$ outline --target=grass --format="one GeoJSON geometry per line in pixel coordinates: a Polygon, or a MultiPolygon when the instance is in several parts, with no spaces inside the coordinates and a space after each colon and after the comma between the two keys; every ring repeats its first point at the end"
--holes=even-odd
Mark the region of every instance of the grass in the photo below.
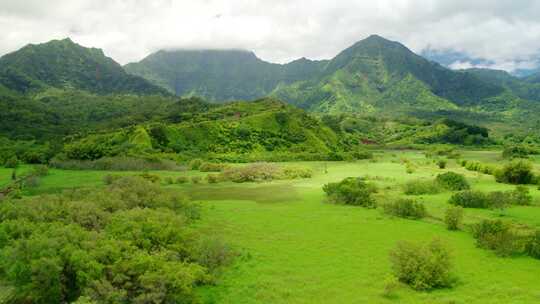
{"type": "MultiPolygon", "coordinates": [[[[240,184],[235,183],[167,185],[166,187],[186,194],[203,205],[203,216],[198,228],[220,235],[241,254],[235,263],[224,271],[216,285],[198,290],[206,303],[468,303],[512,303],[540,303],[539,277],[540,261],[527,257],[501,258],[488,251],[477,248],[471,234],[465,231],[449,232],[441,221],[451,192],[415,197],[425,203],[430,217],[420,221],[392,218],[377,210],[327,204],[321,188],[325,183],[338,181],[348,176],[364,176],[379,187],[378,199],[383,202],[403,195],[401,185],[411,179],[433,179],[439,173],[453,171],[466,175],[473,188],[484,191],[509,190],[513,186],[497,184],[491,176],[465,170],[451,160],[443,171],[417,151],[377,153],[377,161],[341,162],[307,162],[291,164],[311,167],[315,175],[310,179],[240,184]],[[386,279],[391,273],[388,251],[400,240],[431,240],[434,236],[443,239],[452,249],[458,281],[455,287],[431,292],[417,292],[401,285],[392,298],[384,297],[383,292],[386,279]],[[406,173],[404,159],[412,161],[417,169],[413,174],[406,173]]],[[[96,171],[67,171],[51,170],[51,174],[43,179],[39,188],[33,189],[32,193],[53,192],[65,188],[103,184],[102,178],[110,172],[96,171]]],[[[532,227],[540,227],[540,206],[512,207],[504,211],[466,209],[465,224],[470,224],[484,218],[503,218],[532,227]]],[[[481,151],[465,151],[463,157],[488,162],[496,158],[499,152],[481,151]]],[[[177,172],[150,172],[165,177],[205,175],[195,171],[177,172]]],[[[531,193],[537,202],[540,198],[540,192],[531,185],[531,193]]],[[[0,168],[0,183],[11,174],[0,168]]]]}

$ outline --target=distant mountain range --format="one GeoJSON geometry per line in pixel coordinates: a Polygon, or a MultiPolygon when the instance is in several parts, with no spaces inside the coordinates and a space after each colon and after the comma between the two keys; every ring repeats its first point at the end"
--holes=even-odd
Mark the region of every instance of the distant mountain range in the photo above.
{"type": "MultiPolygon", "coordinates": [[[[429,60],[439,63],[446,67],[454,69],[463,69],[459,67],[469,65],[475,68],[483,68],[497,66],[496,62],[480,58],[472,57],[462,52],[451,50],[435,50],[430,48],[426,48],[419,54],[429,60]]],[[[531,60],[538,67],[532,68],[518,68],[510,72],[511,75],[520,78],[526,78],[533,75],[538,75],[540,71],[540,54],[531,60]]]]}
{"type": "Polygon", "coordinates": [[[159,51],[138,62],[121,66],[98,49],[82,47],[69,39],[55,40],[40,45],[30,45],[0,58],[0,96],[23,96],[29,105],[35,99],[70,98],[66,92],[86,92],[91,95],[125,95],[198,96],[215,103],[237,100],[250,100],[270,96],[315,113],[354,113],[393,116],[407,115],[419,117],[449,117],[482,123],[481,117],[492,121],[528,124],[538,120],[537,115],[540,105],[540,73],[524,78],[518,78],[502,71],[479,69],[454,71],[414,53],[402,44],[374,35],[354,44],[330,60],[314,61],[303,58],[287,64],[276,64],[263,61],[252,52],[239,50],[193,50],[159,51]]]}

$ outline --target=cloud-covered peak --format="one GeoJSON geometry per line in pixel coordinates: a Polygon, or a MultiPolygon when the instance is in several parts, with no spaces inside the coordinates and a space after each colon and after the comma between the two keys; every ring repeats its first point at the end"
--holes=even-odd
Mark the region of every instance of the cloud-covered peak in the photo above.
{"type": "Polygon", "coordinates": [[[5,0],[0,3],[0,54],[11,52],[29,43],[39,43],[68,36],[85,46],[93,46],[104,49],[105,53],[122,63],[137,61],[160,49],[250,49],[263,59],[275,62],[287,62],[304,56],[311,59],[326,59],[334,57],[339,51],[375,33],[394,41],[399,41],[417,53],[427,48],[435,50],[452,50],[493,63],[498,67],[510,70],[536,64],[535,58],[540,51],[540,2],[532,0],[499,1],[399,0],[364,1],[350,0],[329,1],[321,0],[278,0],[274,1],[252,0],[229,1],[225,0],[190,1],[155,0],[151,1],[129,0],[119,1],[81,0],[77,1],[59,0],[52,2],[33,0],[5,0]]]}

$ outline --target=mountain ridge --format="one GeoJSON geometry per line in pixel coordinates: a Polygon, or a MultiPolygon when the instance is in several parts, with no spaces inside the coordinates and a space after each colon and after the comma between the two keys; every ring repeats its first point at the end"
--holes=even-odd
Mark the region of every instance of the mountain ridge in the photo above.
{"type": "Polygon", "coordinates": [[[49,87],[60,88],[80,89],[99,94],[120,93],[151,94],[164,94],[165,90],[148,82],[143,78],[126,73],[122,66],[111,58],[106,56],[101,49],[84,47],[74,42],[69,38],[58,40],[52,40],[48,42],[39,44],[29,44],[18,50],[0,57],[0,83],[11,90],[23,93],[33,92],[45,89],[49,87]]]}

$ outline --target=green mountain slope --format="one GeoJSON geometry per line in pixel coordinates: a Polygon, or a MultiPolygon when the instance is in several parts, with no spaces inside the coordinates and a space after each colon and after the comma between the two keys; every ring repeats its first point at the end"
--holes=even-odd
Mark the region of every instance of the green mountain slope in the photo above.
{"type": "Polygon", "coordinates": [[[106,156],[129,155],[140,155],[160,153],[177,153],[196,156],[211,155],[215,157],[225,157],[230,161],[241,155],[292,154],[328,154],[334,151],[342,151],[344,147],[336,133],[323,123],[303,111],[273,99],[263,99],[252,102],[235,102],[215,107],[193,114],[190,118],[178,123],[147,123],[115,131],[86,136],[65,146],[67,156],[74,159],[94,159],[106,156]]]}
{"type": "Polygon", "coordinates": [[[536,83],[533,81],[530,82],[525,79],[515,77],[505,71],[486,69],[468,69],[463,72],[472,74],[486,82],[500,86],[512,92],[516,96],[524,99],[536,101],[540,101],[540,80],[536,83]]]}
{"type": "Polygon", "coordinates": [[[8,91],[0,92],[0,136],[23,139],[36,139],[40,140],[57,139],[71,134],[119,128],[150,121],[180,121],[196,109],[204,110],[209,106],[198,99],[183,99],[176,97],[156,95],[113,94],[103,95],[92,94],[86,91],[50,88],[31,95],[24,95],[8,91]]]}
{"type": "Polygon", "coordinates": [[[0,83],[11,90],[23,93],[39,91],[50,87],[57,88],[78,89],[100,94],[119,93],[150,94],[164,94],[165,90],[148,82],[142,78],[126,73],[122,67],[112,59],[105,56],[102,50],[93,48],[85,48],[68,39],[54,40],[43,44],[33,45],[28,45],[19,50],[0,57],[0,83]]]}
{"type": "Polygon", "coordinates": [[[399,43],[390,41],[378,36],[370,36],[347,49],[330,61],[322,72],[322,76],[288,86],[279,87],[274,91],[275,95],[301,107],[314,111],[327,112],[338,112],[346,110],[367,111],[384,110],[391,108],[407,112],[413,112],[417,110],[429,110],[454,109],[460,106],[474,106],[479,104],[485,99],[504,93],[504,88],[482,81],[472,74],[454,72],[415,54],[399,43]]]}
{"type": "Polygon", "coordinates": [[[247,100],[266,96],[280,83],[289,83],[309,77],[320,72],[325,62],[311,61],[303,58],[285,65],[268,63],[258,58],[251,52],[236,50],[179,50],[177,51],[160,51],[150,55],[140,62],[126,65],[125,69],[130,73],[143,77],[177,95],[183,96],[188,95],[197,95],[213,101],[247,100]]]}

